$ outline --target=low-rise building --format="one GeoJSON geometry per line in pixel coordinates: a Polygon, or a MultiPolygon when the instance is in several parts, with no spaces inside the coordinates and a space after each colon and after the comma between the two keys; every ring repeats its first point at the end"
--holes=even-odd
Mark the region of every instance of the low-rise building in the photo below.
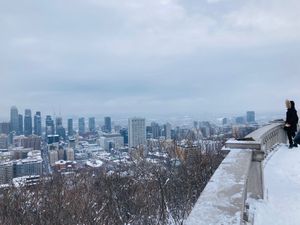
{"type": "Polygon", "coordinates": [[[13,162],[11,161],[7,161],[9,162],[0,162],[0,184],[6,184],[11,182],[13,178],[13,162]]]}
{"type": "Polygon", "coordinates": [[[104,134],[101,138],[100,136],[99,143],[100,145],[104,150],[109,151],[114,148],[114,149],[118,149],[124,147],[124,137],[122,135],[118,134],[104,134]]]}

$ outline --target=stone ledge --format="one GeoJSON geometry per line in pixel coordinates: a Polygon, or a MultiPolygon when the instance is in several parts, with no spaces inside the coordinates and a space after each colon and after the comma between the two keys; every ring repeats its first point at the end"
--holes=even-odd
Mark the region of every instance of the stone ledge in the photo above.
{"type": "Polygon", "coordinates": [[[244,205],[247,191],[247,176],[249,172],[252,159],[252,151],[243,149],[241,150],[236,150],[230,152],[221,164],[205,188],[184,225],[240,225],[243,220],[244,205]]]}

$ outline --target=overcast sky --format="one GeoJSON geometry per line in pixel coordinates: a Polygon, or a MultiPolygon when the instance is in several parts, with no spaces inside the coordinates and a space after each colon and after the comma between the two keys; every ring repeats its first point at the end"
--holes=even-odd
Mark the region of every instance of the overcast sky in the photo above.
{"type": "Polygon", "coordinates": [[[118,114],[140,115],[161,114],[203,115],[239,113],[252,109],[259,113],[268,112],[284,111],[284,99],[294,99],[300,107],[300,0],[127,0],[0,0],[0,117],[8,117],[10,107],[15,104],[22,112],[26,107],[46,113],[59,112],[65,115],[118,114]]]}

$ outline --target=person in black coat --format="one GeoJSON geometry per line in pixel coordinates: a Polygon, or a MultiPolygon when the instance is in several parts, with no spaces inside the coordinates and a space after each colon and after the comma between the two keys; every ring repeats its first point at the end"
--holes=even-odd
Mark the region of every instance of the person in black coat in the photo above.
{"type": "Polygon", "coordinates": [[[296,147],[297,147],[297,143],[293,143],[293,138],[294,138],[297,131],[298,117],[297,112],[295,108],[295,104],[294,101],[291,101],[287,100],[286,103],[287,109],[285,125],[285,129],[287,132],[287,134],[289,142],[289,148],[296,147]]]}

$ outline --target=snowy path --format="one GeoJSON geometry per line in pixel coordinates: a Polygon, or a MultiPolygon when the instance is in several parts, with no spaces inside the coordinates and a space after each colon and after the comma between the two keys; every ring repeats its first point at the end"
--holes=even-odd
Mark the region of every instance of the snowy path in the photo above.
{"type": "Polygon", "coordinates": [[[264,170],[265,180],[265,200],[255,203],[256,210],[255,211],[254,225],[300,225],[300,147],[291,149],[289,149],[285,146],[281,146],[280,148],[272,157],[268,162],[264,170]]]}

